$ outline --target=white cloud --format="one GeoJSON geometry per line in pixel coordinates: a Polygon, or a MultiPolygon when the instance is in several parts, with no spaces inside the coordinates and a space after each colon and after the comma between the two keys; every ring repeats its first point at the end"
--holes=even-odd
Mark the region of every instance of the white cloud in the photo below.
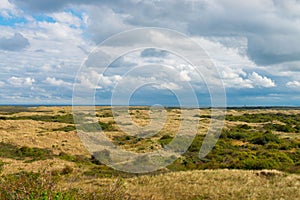
{"type": "Polygon", "coordinates": [[[30,77],[23,78],[12,76],[14,77],[9,78],[8,81],[11,85],[21,87],[25,87],[23,86],[27,87],[32,85],[35,81],[35,79],[30,77]]]}
{"type": "Polygon", "coordinates": [[[16,15],[19,11],[15,8],[14,4],[11,3],[7,0],[0,0],[0,15],[4,17],[5,18],[10,18],[13,16],[11,15],[16,15]]]}
{"type": "Polygon", "coordinates": [[[191,77],[189,75],[189,71],[183,70],[185,71],[181,71],[180,74],[180,80],[183,81],[191,81],[191,77]]]}
{"type": "Polygon", "coordinates": [[[287,82],[286,85],[287,87],[296,88],[300,88],[300,82],[298,81],[289,81],[291,82],[287,82]]]}
{"type": "Polygon", "coordinates": [[[75,26],[76,28],[80,27],[80,26],[82,23],[81,19],[68,12],[60,12],[58,13],[54,13],[49,16],[52,16],[57,22],[61,23],[71,26],[75,26]]]}
{"type": "Polygon", "coordinates": [[[12,9],[14,6],[7,0],[0,0],[0,9],[12,9]]]}
{"type": "Polygon", "coordinates": [[[258,73],[254,72],[251,73],[247,75],[243,70],[236,70],[228,68],[221,72],[221,74],[224,84],[227,88],[256,88],[254,87],[268,88],[275,87],[276,85],[274,81],[272,79],[265,76],[259,75],[258,73]]]}
{"type": "Polygon", "coordinates": [[[267,88],[274,87],[276,86],[275,82],[271,79],[267,77],[259,75],[258,73],[254,72],[248,76],[249,80],[251,80],[253,85],[260,86],[258,87],[263,87],[267,88]]]}
{"type": "Polygon", "coordinates": [[[116,83],[122,79],[120,75],[104,76],[104,75],[92,70],[93,71],[86,72],[81,74],[78,78],[79,82],[78,84],[79,84],[81,88],[96,89],[109,88],[113,87],[116,83]]]}
{"type": "Polygon", "coordinates": [[[53,77],[54,78],[49,77],[48,76],[44,82],[51,85],[56,86],[70,86],[73,84],[64,81],[60,79],[57,79],[53,77]]]}
{"type": "Polygon", "coordinates": [[[254,88],[254,86],[251,80],[245,78],[246,74],[244,71],[240,70],[236,70],[229,68],[225,69],[221,72],[221,77],[226,88],[254,88]]]}
{"type": "Polygon", "coordinates": [[[161,89],[165,89],[174,90],[178,90],[182,88],[177,84],[172,82],[168,82],[170,83],[165,83],[161,84],[160,90],[161,89]]]}
{"type": "Polygon", "coordinates": [[[0,81],[0,87],[4,86],[6,84],[4,82],[0,81]]]}

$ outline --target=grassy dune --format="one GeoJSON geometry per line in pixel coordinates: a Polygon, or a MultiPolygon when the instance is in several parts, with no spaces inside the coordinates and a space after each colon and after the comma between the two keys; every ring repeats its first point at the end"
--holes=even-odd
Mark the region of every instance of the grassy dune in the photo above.
{"type": "MultiPolygon", "coordinates": [[[[118,172],[104,165],[93,159],[82,143],[77,135],[73,121],[71,107],[39,107],[33,108],[11,107],[0,107],[0,199],[300,199],[300,110],[283,109],[277,110],[264,109],[248,110],[228,110],[226,120],[222,134],[215,147],[205,159],[198,159],[198,153],[210,122],[210,110],[201,110],[193,117],[199,121],[198,133],[188,151],[169,166],[153,173],[137,175],[118,172]]],[[[149,152],[158,150],[171,141],[178,130],[180,122],[180,109],[168,109],[165,126],[154,137],[142,139],[124,134],[115,123],[109,107],[97,107],[96,111],[99,122],[107,137],[114,143],[125,150],[137,152],[149,152]]],[[[133,122],[143,126],[150,122],[148,108],[142,107],[133,107],[130,112],[133,122]]],[[[87,127],[79,127],[85,130],[87,127]]]]}

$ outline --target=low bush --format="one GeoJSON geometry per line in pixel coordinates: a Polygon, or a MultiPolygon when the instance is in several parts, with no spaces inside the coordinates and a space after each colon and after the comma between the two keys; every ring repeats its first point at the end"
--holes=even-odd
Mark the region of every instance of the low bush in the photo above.
{"type": "Polygon", "coordinates": [[[72,114],[68,114],[66,115],[39,115],[21,116],[13,116],[1,117],[1,120],[32,120],[36,121],[53,122],[57,122],[62,123],[73,124],[74,123],[73,116],[72,114]]]}
{"type": "Polygon", "coordinates": [[[264,145],[270,142],[276,143],[280,143],[280,140],[277,135],[267,132],[265,133],[259,133],[253,137],[250,141],[252,144],[264,145]]]}
{"type": "Polygon", "coordinates": [[[33,159],[30,161],[41,160],[52,158],[53,154],[51,150],[38,148],[32,147],[34,148],[24,146],[24,147],[19,148],[16,152],[17,157],[24,159],[25,158],[29,158],[33,159]]]}
{"type": "Polygon", "coordinates": [[[86,132],[90,132],[107,131],[113,131],[118,130],[113,126],[114,122],[105,123],[103,122],[98,121],[100,122],[88,123],[81,124],[78,128],[80,130],[82,130],[86,132]]]}
{"type": "Polygon", "coordinates": [[[0,160],[0,174],[2,172],[3,168],[3,166],[6,164],[4,162],[0,160]]]}
{"type": "Polygon", "coordinates": [[[53,131],[59,131],[68,132],[76,130],[75,126],[71,125],[69,125],[64,127],[53,129],[51,130],[53,131]]]}
{"type": "Polygon", "coordinates": [[[288,124],[284,125],[280,124],[267,123],[269,124],[265,124],[264,127],[267,130],[272,130],[276,131],[289,133],[294,132],[296,132],[296,130],[292,125],[288,124]]]}

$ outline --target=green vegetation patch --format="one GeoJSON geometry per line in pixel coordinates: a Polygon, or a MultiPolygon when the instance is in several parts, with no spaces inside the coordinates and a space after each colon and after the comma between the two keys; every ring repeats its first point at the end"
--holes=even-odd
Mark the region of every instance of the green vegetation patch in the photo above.
{"type": "Polygon", "coordinates": [[[38,148],[32,147],[34,148],[28,147],[19,147],[11,144],[5,143],[0,143],[0,157],[4,158],[8,158],[20,160],[23,160],[27,158],[31,159],[29,161],[43,160],[48,159],[53,157],[53,154],[51,150],[47,149],[38,148]]]}
{"type": "Polygon", "coordinates": [[[70,132],[76,130],[75,126],[71,125],[69,125],[64,127],[53,129],[51,130],[53,131],[57,131],[70,132]]]}
{"type": "Polygon", "coordinates": [[[39,160],[43,160],[48,159],[54,156],[51,150],[47,149],[37,148],[33,147],[33,148],[24,146],[24,147],[19,148],[16,152],[17,157],[21,159],[30,158],[31,158],[31,161],[39,160]]]}
{"type": "Polygon", "coordinates": [[[36,121],[53,122],[58,122],[62,123],[73,124],[74,123],[73,119],[73,115],[72,114],[69,114],[65,115],[41,115],[23,116],[15,116],[11,117],[5,116],[0,116],[0,120],[32,120],[36,121]]]}
{"type": "Polygon", "coordinates": [[[300,114],[292,115],[280,113],[275,113],[277,114],[271,113],[266,113],[250,114],[246,114],[248,113],[241,115],[228,115],[226,116],[226,120],[231,121],[239,121],[251,123],[262,123],[271,122],[276,120],[287,124],[298,124],[300,121],[300,114]]]}
{"type": "Polygon", "coordinates": [[[201,159],[198,157],[201,146],[205,136],[197,135],[186,153],[179,159],[167,167],[171,170],[176,171],[180,170],[203,169],[217,169],[221,168],[238,169],[247,169],[251,170],[266,169],[274,169],[294,173],[300,173],[300,141],[293,139],[283,139],[274,134],[269,131],[265,131],[263,132],[255,130],[249,126],[239,125],[229,129],[223,130],[223,131],[218,141],[210,153],[205,158],[201,159]]]}
{"type": "Polygon", "coordinates": [[[25,147],[27,146],[19,147],[11,144],[5,143],[0,143],[0,158],[9,158],[19,160],[28,160],[25,162],[31,162],[39,160],[44,160],[53,158],[57,158],[68,161],[78,163],[84,163],[88,164],[91,163],[91,159],[88,158],[82,155],[70,155],[66,153],[62,152],[58,155],[54,155],[54,153],[49,149],[40,148],[32,147],[25,147]]]}
{"type": "Polygon", "coordinates": [[[81,124],[82,125],[78,126],[78,129],[86,132],[97,132],[102,130],[103,131],[114,131],[118,130],[114,127],[114,122],[110,121],[112,122],[105,123],[100,121],[98,122],[91,123],[87,123],[81,124]]]}
{"type": "Polygon", "coordinates": [[[268,124],[265,124],[263,128],[267,130],[277,131],[281,132],[292,133],[299,133],[300,131],[300,126],[298,125],[294,126],[290,124],[286,124],[282,125],[284,124],[266,123],[268,124]]]}

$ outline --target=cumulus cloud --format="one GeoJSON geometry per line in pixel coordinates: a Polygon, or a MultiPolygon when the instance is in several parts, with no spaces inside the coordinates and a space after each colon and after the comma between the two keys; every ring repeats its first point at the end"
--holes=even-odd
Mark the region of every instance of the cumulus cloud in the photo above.
{"type": "Polygon", "coordinates": [[[251,80],[254,85],[267,88],[274,87],[276,86],[275,82],[271,79],[267,77],[259,75],[258,73],[254,72],[253,73],[249,75],[249,80],[251,80]]]}
{"type": "Polygon", "coordinates": [[[253,72],[249,74],[241,70],[235,71],[237,70],[229,69],[229,68],[224,71],[222,71],[221,75],[224,83],[227,88],[253,88],[257,87],[264,88],[271,88],[276,86],[275,82],[272,79],[265,76],[260,75],[256,72],[253,72]]]}
{"type": "Polygon", "coordinates": [[[296,88],[300,88],[300,82],[298,81],[289,81],[291,82],[287,82],[286,85],[287,87],[296,88]]]}
{"type": "Polygon", "coordinates": [[[121,76],[117,75],[108,76],[104,76],[104,75],[99,73],[96,71],[90,70],[92,71],[87,72],[83,72],[78,78],[79,83],[81,88],[94,89],[105,89],[113,87],[117,82],[121,80],[121,76]]]}
{"type": "Polygon", "coordinates": [[[237,70],[239,71],[233,69],[227,68],[228,69],[224,69],[221,73],[221,76],[224,84],[226,88],[254,88],[252,81],[246,78],[246,74],[244,71],[240,70],[237,70]]]}
{"type": "Polygon", "coordinates": [[[49,77],[48,76],[44,82],[53,86],[70,86],[73,84],[64,81],[60,79],[57,79],[53,77],[54,78],[49,77]]]}
{"type": "Polygon", "coordinates": [[[21,77],[16,77],[14,76],[8,79],[8,84],[9,82],[12,86],[21,87],[27,87],[32,86],[32,85],[35,81],[35,79],[30,77],[23,78],[21,77]]]}
{"type": "Polygon", "coordinates": [[[7,38],[6,37],[0,38],[0,49],[10,51],[18,51],[22,50],[28,46],[30,45],[28,39],[23,36],[23,35],[19,33],[15,33],[14,36],[7,38]]]}

